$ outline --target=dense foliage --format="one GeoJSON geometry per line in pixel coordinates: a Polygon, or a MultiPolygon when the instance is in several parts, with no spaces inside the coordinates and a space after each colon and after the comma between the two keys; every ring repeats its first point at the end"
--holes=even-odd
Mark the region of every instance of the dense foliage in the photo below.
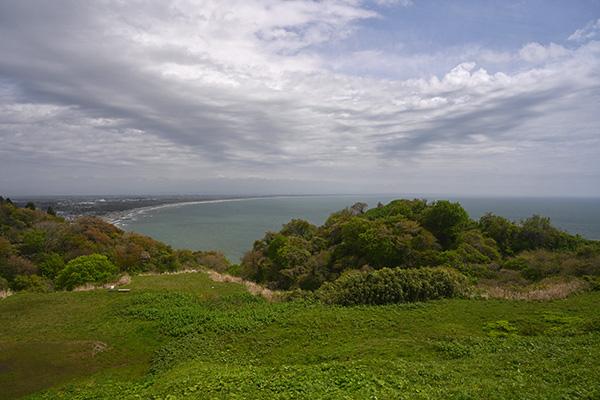
{"type": "Polygon", "coordinates": [[[579,276],[600,275],[600,243],[565,233],[552,226],[549,219],[535,215],[518,224],[490,213],[483,216],[478,222],[471,220],[460,204],[444,200],[432,202],[417,199],[413,200],[396,200],[366,211],[366,204],[359,203],[331,215],[324,225],[318,227],[301,220],[292,220],[278,233],[268,232],[264,238],[255,242],[253,248],[242,260],[241,270],[244,277],[275,288],[315,290],[327,282],[332,282],[351,270],[374,271],[386,268],[401,268],[446,267],[454,269],[475,280],[489,279],[519,283],[535,282],[553,275],[579,276]]]}
{"type": "Polygon", "coordinates": [[[110,262],[106,256],[97,254],[91,254],[78,257],[68,262],[64,269],[60,271],[56,278],[57,287],[65,288],[71,291],[74,287],[83,285],[87,283],[100,284],[107,283],[117,272],[116,266],[110,262]]]}
{"type": "MultiPolygon", "coordinates": [[[[267,232],[264,238],[255,242],[252,250],[246,253],[240,266],[230,266],[222,253],[179,250],[147,237],[124,231],[98,218],[83,217],[69,224],[50,210],[43,212],[30,202],[23,208],[16,207],[11,200],[0,198],[0,290],[21,290],[48,292],[57,289],[70,289],[86,283],[103,283],[123,273],[166,272],[203,266],[222,272],[236,272],[244,278],[278,289],[299,289],[315,291],[328,282],[343,278],[336,287],[357,278],[344,276],[355,271],[372,272],[387,269],[415,269],[442,267],[460,272],[474,281],[488,280],[507,285],[526,284],[554,276],[586,277],[592,283],[597,282],[600,274],[600,242],[588,240],[562,232],[551,225],[549,219],[535,215],[518,224],[492,214],[486,214],[478,221],[472,221],[460,204],[447,201],[399,200],[367,210],[366,203],[359,203],[332,214],[322,226],[316,226],[297,218],[284,225],[280,232],[267,232]],[[105,267],[98,269],[80,261],[82,256],[105,257],[105,267]]],[[[374,279],[382,274],[363,275],[374,279]]]]}
{"type": "Polygon", "coordinates": [[[361,305],[378,305],[424,301],[435,299],[456,297],[461,294],[467,285],[467,279],[461,274],[444,268],[398,269],[384,268],[376,271],[363,271],[352,274],[345,274],[334,282],[326,282],[316,293],[319,298],[326,303],[346,306],[361,305]]]}
{"type": "Polygon", "coordinates": [[[70,289],[88,283],[104,283],[122,273],[135,274],[145,272],[165,272],[204,266],[223,272],[227,270],[229,264],[221,252],[194,252],[187,250],[175,250],[170,246],[147,237],[132,233],[128,233],[98,218],[82,217],[71,224],[55,214],[52,210],[44,211],[37,209],[31,201],[23,208],[16,207],[10,200],[0,197],[0,291],[9,289],[45,292],[63,288],[70,289]]]}

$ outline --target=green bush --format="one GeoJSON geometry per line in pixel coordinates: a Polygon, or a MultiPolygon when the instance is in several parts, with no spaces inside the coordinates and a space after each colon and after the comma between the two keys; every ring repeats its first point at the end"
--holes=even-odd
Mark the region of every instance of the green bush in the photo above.
{"type": "Polygon", "coordinates": [[[582,277],[584,281],[589,283],[590,285],[590,289],[593,290],[600,290],[600,277],[596,276],[591,276],[587,275],[582,277]]]}
{"type": "Polygon", "coordinates": [[[45,279],[37,275],[17,275],[11,287],[15,290],[42,293],[48,293],[52,292],[53,287],[52,282],[45,279]]]}
{"type": "Polygon", "coordinates": [[[58,275],[56,281],[58,287],[70,290],[77,286],[83,285],[87,283],[100,284],[106,283],[116,274],[118,270],[116,266],[110,262],[106,256],[98,254],[92,254],[78,257],[70,261],[66,266],[58,275]]]}
{"type": "Polygon", "coordinates": [[[443,268],[397,269],[384,268],[376,271],[362,272],[345,274],[333,283],[326,283],[316,292],[317,298],[326,303],[348,306],[359,305],[376,305],[422,301],[434,299],[457,297],[466,288],[467,280],[465,276],[454,271],[443,268]]]}
{"type": "Polygon", "coordinates": [[[45,260],[40,263],[39,268],[40,266],[40,271],[43,277],[50,279],[54,279],[65,267],[65,263],[63,259],[60,255],[56,253],[52,253],[45,258],[45,260]]]}

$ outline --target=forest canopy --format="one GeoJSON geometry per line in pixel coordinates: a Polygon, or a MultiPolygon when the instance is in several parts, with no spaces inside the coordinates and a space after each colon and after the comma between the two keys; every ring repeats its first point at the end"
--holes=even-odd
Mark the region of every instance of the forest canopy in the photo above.
{"type": "Polygon", "coordinates": [[[600,272],[600,243],[565,233],[552,226],[549,219],[535,215],[517,224],[490,212],[476,221],[472,220],[460,204],[444,200],[431,202],[421,199],[407,200],[403,198],[365,211],[367,204],[359,203],[332,214],[323,226],[315,226],[301,220],[293,220],[276,233],[268,231],[264,238],[255,242],[251,251],[245,254],[241,264],[241,274],[246,278],[280,289],[295,289],[314,290],[353,271],[376,271],[384,268],[416,269],[428,267],[445,267],[459,272],[472,280],[511,280],[517,283],[531,283],[550,276],[597,276],[600,272]]]}

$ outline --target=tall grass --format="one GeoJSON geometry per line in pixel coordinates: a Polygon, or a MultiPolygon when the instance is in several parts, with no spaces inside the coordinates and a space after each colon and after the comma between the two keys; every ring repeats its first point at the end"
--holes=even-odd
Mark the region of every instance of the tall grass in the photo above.
{"type": "Polygon", "coordinates": [[[268,301],[272,302],[281,300],[283,296],[283,292],[279,291],[271,290],[257,283],[240,278],[210,270],[208,273],[210,279],[216,282],[226,282],[224,283],[232,282],[236,283],[243,284],[251,294],[265,298],[268,301]]]}
{"type": "Polygon", "coordinates": [[[112,287],[125,286],[131,283],[131,278],[128,274],[124,274],[114,281],[99,285],[91,283],[87,283],[84,285],[78,286],[73,288],[73,291],[85,291],[96,290],[109,289],[112,287]]]}
{"type": "Polygon", "coordinates": [[[545,301],[562,300],[572,295],[581,293],[590,289],[589,283],[577,278],[572,277],[570,278],[547,278],[536,284],[525,286],[512,286],[508,287],[497,285],[484,286],[479,287],[483,290],[484,296],[494,298],[510,300],[527,301],[545,301]]]}

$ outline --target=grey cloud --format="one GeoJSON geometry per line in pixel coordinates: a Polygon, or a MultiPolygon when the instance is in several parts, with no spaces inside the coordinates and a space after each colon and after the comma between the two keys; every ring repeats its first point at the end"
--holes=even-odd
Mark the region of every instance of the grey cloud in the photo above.
{"type": "MultiPolygon", "coordinates": [[[[163,2],[124,3],[67,1],[41,2],[0,2],[0,105],[1,169],[11,168],[16,177],[33,177],[42,169],[55,177],[50,182],[68,188],[62,181],[84,182],[87,175],[76,170],[92,171],[98,188],[130,187],[140,191],[158,185],[163,188],[190,187],[201,181],[216,188],[239,185],[239,180],[256,175],[256,187],[290,187],[282,182],[294,178],[302,188],[310,181],[320,182],[316,187],[324,188],[327,182],[352,182],[362,189],[405,182],[424,180],[443,162],[426,153],[433,147],[445,145],[447,160],[464,157],[464,146],[487,151],[492,146],[538,141],[546,154],[559,133],[545,133],[544,121],[561,124],[573,117],[584,138],[599,121],[580,107],[581,101],[597,104],[598,56],[590,46],[587,66],[569,69],[579,61],[576,51],[564,55],[555,65],[546,66],[555,72],[546,78],[537,72],[514,73],[503,82],[501,77],[487,76],[492,82],[479,82],[469,68],[458,68],[436,82],[387,81],[334,73],[315,66],[328,64],[316,49],[295,48],[285,58],[276,45],[270,54],[256,37],[226,44],[248,56],[221,58],[196,43],[175,40],[151,41],[180,27],[172,22],[187,15],[161,19],[161,13],[173,11],[163,2]],[[398,159],[419,160],[418,168],[398,169],[398,159]],[[222,186],[210,178],[220,175],[227,177],[222,186]],[[482,136],[488,142],[479,144],[473,135],[482,136]],[[140,6],[140,14],[125,14],[140,6]],[[311,60],[295,69],[287,66],[311,60]],[[152,181],[157,174],[166,177],[152,181]]],[[[360,17],[345,17],[328,23],[344,28],[360,17]]],[[[3,177],[0,183],[18,187],[18,178],[3,177]]],[[[469,169],[473,161],[466,158],[456,168],[469,169]]]]}
{"type": "Polygon", "coordinates": [[[520,94],[506,98],[494,99],[465,110],[458,110],[442,117],[437,118],[421,127],[408,131],[406,138],[388,140],[384,138],[379,150],[391,156],[399,153],[413,153],[429,145],[439,143],[445,143],[451,146],[472,142],[471,135],[483,135],[496,142],[508,140],[505,135],[509,135],[526,122],[539,118],[543,113],[538,107],[565,93],[565,88],[558,87],[542,92],[520,94]]]}

